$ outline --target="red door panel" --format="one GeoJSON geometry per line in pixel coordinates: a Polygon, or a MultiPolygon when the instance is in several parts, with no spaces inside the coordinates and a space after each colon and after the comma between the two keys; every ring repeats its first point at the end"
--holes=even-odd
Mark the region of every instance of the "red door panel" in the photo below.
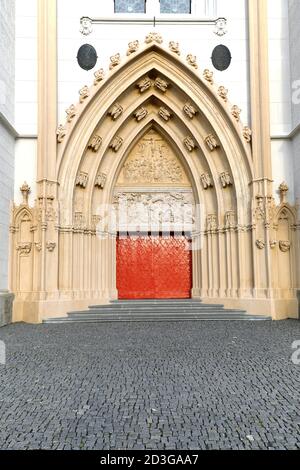
{"type": "Polygon", "coordinates": [[[188,248],[189,240],[185,237],[164,237],[141,236],[137,237],[117,238],[117,287],[120,299],[139,299],[190,298],[192,283],[192,271],[191,252],[188,248]]]}

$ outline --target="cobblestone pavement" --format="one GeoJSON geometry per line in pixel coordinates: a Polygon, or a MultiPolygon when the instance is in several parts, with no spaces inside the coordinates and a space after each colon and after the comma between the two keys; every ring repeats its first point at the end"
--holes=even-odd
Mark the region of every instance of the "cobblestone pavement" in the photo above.
{"type": "Polygon", "coordinates": [[[300,339],[300,321],[281,322],[217,322],[36,325],[17,324],[0,329],[0,340],[5,341],[7,352],[7,364],[0,367],[0,448],[5,449],[252,449],[300,449],[300,366],[292,365],[292,342],[300,339]]]}

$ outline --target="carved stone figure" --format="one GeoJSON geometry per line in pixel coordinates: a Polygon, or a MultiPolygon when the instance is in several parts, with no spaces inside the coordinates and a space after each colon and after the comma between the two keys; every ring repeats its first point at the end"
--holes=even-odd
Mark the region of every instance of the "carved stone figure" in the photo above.
{"type": "Polygon", "coordinates": [[[57,129],[57,133],[56,131],[57,137],[57,141],[58,143],[62,143],[65,136],[66,136],[67,130],[65,126],[61,125],[60,124],[58,128],[57,129]]]}
{"type": "Polygon", "coordinates": [[[47,242],[46,247],[49,252],[53,252],[54,251],[56,247],[56,243],[54,242],[47,242]]]}
{"type": "Polygon", "coordinates": [[[83,103],[85,99],[86,100],[89,96],[90,92],[88,86],[84,86],[81,90],[79,90],[80,99],[80,103],[83,103]]]}
{"type": "Polygon", "coordinates": [[[95,80],[94,81],[94,85],[96,86],[104,79],[105,75],[105,73],[103,69],[102,68],[100,69],[94,73],[95,80]]]}
{"type": "Polygon", "coordinates": [[[145,118],[148,114],[148,110],[146,108],[143,107],[139,108],[134,114],[135,119],[136,117],[137,122],[139,122],[145,118]]]}
{"type": "Polygon", "coordinates": [[[94,135],[91,139],[88,145],[88,148],[92,150],[93,152],[97,152],[100,148],[102,144],[102,138],[98,135],[94,135]]]}
{"type": "Polygon", "coordinates": [[[110,64],[109,69],[111,70],[120,64],[121,60],[121,56],[120,53],[118,53],[110,57],[110,64]]]}
{"type": "Polygon", "coordinates": [[[154,83],[154,86],[164,93],[167,91],[169,84],[163,79],[159,77],[157,77],[154,83]]]}
{"type": "Polygon", "coordinates": [[[190,103],[186,103],[183,108],[183,110],[187,116],[191,119],[195,118],[194,117],[198,112],[194,106],[190,103]]]}
{"type": "Polygon", "coordinates": [[[156,32],[151,32],[146,36],[145,41],[146,44],[151,44],[149,43],[155,42],[159,44],[162,44],[163,42],[162,35],[156,32]]]}
{"type": "Polygon", "coordinates": [[[203,173],[200,178],[203,186],[204,190],[206,190],[210,188],[213,188],[213,182],[211,176],[207,173],[203,173]]]}
{"type": "Polygon", "coordinates": [[[217,139],[214,134],[210,134],[205,138],[205,142],[208,147],[211,151],[213,151],[220,146],[217,140],[217,139]]]}
{"type": "Polygon", "coordinates": [[[249,142],[250,144],[251,140],[252,132],[250,128],[247,126],[245,126],[243,130],[243,136],[248,144],[249,142]]]}
{"type": "Polygon", "coordinates": [[[227,90],[224,86],[220,86],[218,89],[218,94],[224,102],[227,102],[228,100],[228,88],[227,90]]]}
{"type": "Polygon", "coordinates": [[[276,240],[271,240],[270,243],[270,247],[271,249],[275,249],[278,243],[276,240]]]}
{"type": "Polygon", "coordinates": [[[280,184],[279,188],[280,198],[280,202],[282,203],[286,203],[287,194],[289,190],[289,188],[286,182],[284,182],[280,184]]]}
{"type": "Polygon", "coordinates": [[[98,174],[96,178],[95,185],[95,187],[99,187],[100,189],[104,189],[107,178],[107,174],[103,172],[99,174],[98,174]]]}
{"type": "Polygon", "coordinates": [[[241,121],[240,120],[240,115],[242,111],[237,105],[234,105],[231,110],[231,113],[233,117],[234,117],[237,122],[241,121]]]}
{"type": "Polygon", "coordinates": [[[212,86],[214,82],[213,77],[213,72],[207,69],[205,69],[203,73],[203,75],[204,79],[210,83],[212,86]]]}
{"type": "Polygon", "coordinates": [[[207,230],[210,231],[216,231],[218,228],[218,219],[216,214],[209,214],[207,217],[207,230]]]}
{"type": "Polygon", "coordinates": [[[88,173],[82,172],[82,171],[78,173],[76,180],[76,186],[79,186],[85,189],[88,183],[88,173]]]}
{"type": "Polygon", "coordinates": [[[196,69],[198,69],[197,58],[197,57],[191,54],[188,54],[186,58],[187,61],[189,65],[195,68],[196,69]]]}
{"type": "Polygon", "coordinates": [[[75,105],[71,105],[66,111],[67,117],[67,121],[70,122],[71,122],[76,115],[76,109],[75,105]]]}
{"type": "Polygon", "coordinates": [[[32,247],[32,243],[30,242],[22,242],[17,244],[16,249],[19,253],[21,255],[29,255],[31,251],[32,247]]]}
{"type": "Polygon", "coordinates": [[[290,251],[291,246],[291,242],[289,241],[281,241],[283,240],[279,241],[279,246],[280,250],[284,253],[288,253],[286,252],[290,251]]]}
{"type": "Polygon", "coordinates": [[[266,244],[264,240],[263,239],[259,239],[257,240],[256,241],[256,245],[258,249],[263,250],[265,248],[266,244]]]}
{"type": "Polygon", "coordinates": [[[225,215],[225,228],[228,229],[232,230],[233,229],[236,227],[236,215],[235,211],[227,211],[225,215]]]}
{"type": "Polygon", "coordinates": [[[112,142],[111,141],[110,147],[114,152],[118,152],[118,151],[121,147],[123,143],[123,138],[122,138],[119,136],[115,136],[115,137],[112,142]]]}
{"type": "Polygon", "coordinates": [[[184,144],[188,150],[190,152],[191,152],[197,148],[197,146],[194,140],[190,137],[186,137],[184,140],[184,144]]]}
{"type": "Polygon", "coordinates": [[[113,120],[117,120],[122,114],[123,112],[123,108],[119,103],[115,103],[109,111],[108,115],[109,114],[113,120]]]}
{"type": "Polygon", "coordinates": [[[169,47],[170,51],[180,56],[180,52],[179,43],[174,41],[170,41],[172,42],[169,42],[169,47]]]}
{"type": "Polygon", "coordinates": [[[139,42],[138,40],[134,40],[136,41],[129,42],[128,46],[127,55],[128,56],[136,52],[139,48],[139,42]]]}
{"type": "Polygon", "coordinates": [[[28,201],[30,192],[31,192],[31,188],[29,186],[25,181],[24,184],[20,187],[20,191],[22,195],[23,199],[22,205],[28,205],[28,201]]]}
{"type": "Polygon", "coordinates": [[[221,181],[223,189],[224,188],[226,188],[232,186],[233,184],[231,176],[229,172],[222,172],[220,176],[221,181]]]}
{"type": "Polygon", "coordinates": [[[82,19],[81,17],[80,24],[81,24],[80,33],[86,36],[92,33],[93,30],[92,25],[92,20],[88,17],[83,17],[82,19]]]}
{"type": "Polygon", "coordinates": [[[151,79],[147,76],[143,78],[137,85],[140,90],[141,93],[145,92],[147,90],[152,87],[152,83],[151,79]]]}
{"type": "Polygon", "coordinates": [[[35,242],[35,247],[38,252],[40,252],[42,249],[42,243],[40,242],[35,242]]]}
{"type": "Polygon", "coordinates": [[[169,121],[172,116],[172,115],[165,107],[161,107],[159,110],[159,115],[162,119],[166,121],[166,122],[169,121]]]}

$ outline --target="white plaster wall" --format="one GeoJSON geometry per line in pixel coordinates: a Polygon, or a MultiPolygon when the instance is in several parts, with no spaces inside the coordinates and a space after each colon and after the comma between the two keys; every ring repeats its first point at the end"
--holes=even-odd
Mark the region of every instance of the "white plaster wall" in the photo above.
{"type": "MultiPolygon", "coordinates": [[[[94,25],[92,34],[83,37],[80,32],[80,18],[84,16],[97,17],[113,17],[113,0],[102,0],[100,5],[98,0],[72,0],[72,9],[65,0],[58,0],[58,53],[59,65],[58,70],[59,90],[59,122],[65,122],[65,111],[70,105],[78,101],[78,90],[84,86],[92,83],[94,70],[88,72],[84,71],[78,66],[76,58],[79,47],[86,42],[96,47],[99,58],[95,69],[103,68],[108,69],[110,56],[118,52],[125,56],[128,42],[137,38],[143,43],[146,34],[153,30],[153,27],[146,25],[94,25]]],[[[220,38],[214,32],[214,26],[190,25],[158,25],[155,30],[162,33],[166,46],[170,40],[177,40],[180,44],[183,58],[189,53],[197,54],[200,72],[206,68],[213,69],[210,57],[214,47],[219,44],[225,44],[230,48],[233,58],[231,66],[227,71],[221,72],[215,71],[216,82],[225,85],[230,91],[230,100],[240,106],[243,110],[242,118],[245,123],[249,123],[248,74],[246,11],[245,0],[211,0],[207,1],[197,0],[195,16],[204,18],[206,13],[224,16],[228,19],[228,34],[220,38]]],[[[147,5],[151,7],[151,1],[148,0],[147,5]]]]}
{"type": "Polygon", "coordinates": [[[4,124],[7,120],[12,127],[14,123],[14,27],[15,26],[14,15],[14,0],[0,0],[0,114],[1,112],[0,121],[0,291],[8,289],[8,247],[10,211],[10,203],[12,199],[13,193],[14,155],[14,136],[12,130],[4,124]]]}
{"type": "Polygon", "coordinates": [[[37,124],[37,97],[38,93],[37,84],[38,74],[37,51],[38,46],[37,39],[37,0],[16,0],[16,57],[15,62],[16,70],[15,93],[15,102],[16,118],[15,123],[16,129],[20,136],[17,140],[16,145],[16,159],[15,182],[14,192],[15,196],[15,202],[20,203],[21,197],[19,189],[25,180],[35,192],[36,176],[36,146],[37,124]],[[22,136],[31,136],[33,140],[23,139],[22,136]]]}

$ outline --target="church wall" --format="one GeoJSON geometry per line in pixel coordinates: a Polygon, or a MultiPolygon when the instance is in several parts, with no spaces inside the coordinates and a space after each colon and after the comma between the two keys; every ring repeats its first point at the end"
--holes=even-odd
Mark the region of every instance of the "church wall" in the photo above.
{"type": "Polygon", "coordinates": [[[14,31],[14,1],[0,0],[0,55],[1,59],[0,76],[0,326],[9,322],[11,317],[11,307],[12,297],[8,293],[8,246],[10,209],[10,205],[13,195],[14,150],[15,133],[14,128],[14,31]]]}

